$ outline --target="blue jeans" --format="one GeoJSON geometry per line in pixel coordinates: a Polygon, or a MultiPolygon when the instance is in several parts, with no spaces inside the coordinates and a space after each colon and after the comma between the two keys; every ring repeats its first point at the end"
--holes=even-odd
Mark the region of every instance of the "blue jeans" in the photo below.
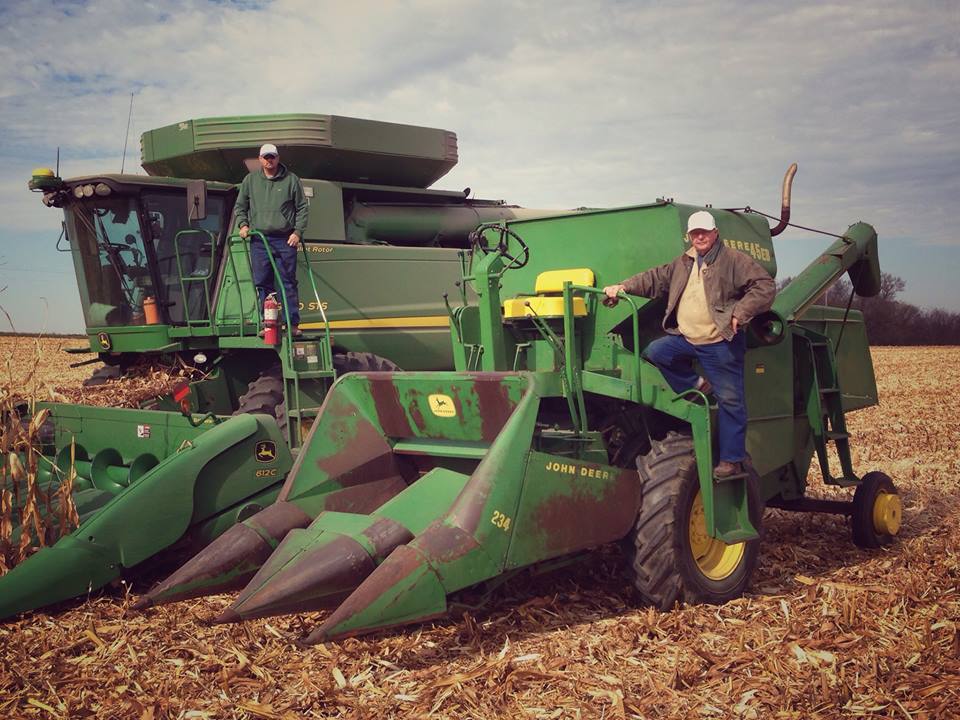
{"type": "Polygon", "coordinates": [[[692,365],[694,359],[698,360],[706,378],[711,383],[718,406],[718,431],[719,461],[740,462],[746,459],[745,440],[747,417],[744,388],[744,358],[746,347],[745,332],[738,332],[731,342],[724,341],[703,345],[693,345],[682,336],[669,334],[650,343],[643,354],[661,370],[662,374],[676,393],[694,387],[699,378],[692,365]]]}
{"type": "MultiPolygon", "coordinates": [[[[278,301],[283,304],[285,294],[292,326],[298,326],[300,321],[297,276],[296,272],[297,258],[297,249],[286,244],[290,233],[279,235],[265,234],[282,281],[284,292],[280,292],[275,286],[273,270],[262,242],[258,237],[251,237],[251,259],[254,283],[257,289],[261,312],[264,301],[270,293],[276,292],[278,301]]],[[[284,317],[282,312],[280,318],[284,317]]]]}

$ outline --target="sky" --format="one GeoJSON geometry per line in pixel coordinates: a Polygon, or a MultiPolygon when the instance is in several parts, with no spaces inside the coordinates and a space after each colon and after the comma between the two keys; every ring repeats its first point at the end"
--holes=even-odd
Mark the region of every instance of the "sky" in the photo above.
{"type": "MultiPolygon", "coordinates": [[[[316,112],[439,127],[457,132],[461,162],[434,186],[538,208],[615,207],[671,197],[683,203],[754,207],[778,215],[781,179],[791,161],[800,164],[793,191],[793,222],[839,233],[858,219],[872,223],[879,233],[881,267],[907,281],[901,300],[960,312],[960,240],[954,215],[960,191],[960,3],[955,0],[878,0],[829,3],[780,1],[569,2],[565,0],[459,3],[424,0],[393,2],[290,0],[243,2],[188,0],[57,2],[2,0],[0,14],[0,304],[18,331],[82,332],[83,323],[70,256],[55,249],[62,216],[25,188],[33,167],[54,165],[59,146],[61,176],[139,169],[139,137],[143,131],[192,118],[282,112],[316,112]],[[122,154],[131,92],[134,96],[127,154],[122,154]]],[[[775,240],[780,277],[797,273],[827,245],[829,238],[790,228],[775,240]]]]}

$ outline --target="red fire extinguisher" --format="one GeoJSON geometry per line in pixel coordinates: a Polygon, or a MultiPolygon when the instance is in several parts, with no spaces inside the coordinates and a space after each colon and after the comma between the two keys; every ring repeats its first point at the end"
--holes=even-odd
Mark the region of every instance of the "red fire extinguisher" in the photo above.
{"type": "Polygon", "coordinates": [[[271,294],[265,299],[263,309],[264,313],[264,342],[269,345],[275,345],[279,344],[280,337],[279,304],[276,299],[275,294],[271,294]]]}

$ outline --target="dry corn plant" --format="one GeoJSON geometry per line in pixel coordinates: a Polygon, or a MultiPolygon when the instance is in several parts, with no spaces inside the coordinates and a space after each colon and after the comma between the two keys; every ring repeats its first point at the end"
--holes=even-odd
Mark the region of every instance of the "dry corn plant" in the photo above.
{"type": "Polygon", "coordinates": [[[50,545],[77,527],[79,521],[72,493],[77,476],[74,461],[75,447],[71,444],[70,467],[59,468],[41,452],[43,426],[49,415],[49,410],[37,410],[37,401],[69,402],[100,406],[137,408],[170,394],[178,384],[203,377],[200,371],[180,361],[170,366],[146,361],[129,368],[123,376],[96,386],[59,387],[51,385],[43,373],[44,349],[39,338],[21,337],[16,338],[5,360],[4,377],[0,386],[0,450],[3,460],[0,464],[0,576],[41,547],[50,545]]]}
{"type": "MultiPolygon", "coordinates": [[[[72,451],[69,469],[58,468],[41,451],[41,431],[49,415],[48,409],[36,410],[37,398],[57,399],[57,392],[48,384],[40,381],[38,370],[42,352],[39,339],[34,339],[32,359],[26,359],[26,353],[10,353],[5,362],[6,376],[0,388],[0,452],[4,461],[0,465],[0,576],[42,547],[52,544],[80,524],[72,494],[73,484],[76,476],[72,451]],[[28,365],[26,380],[22,378],[25,360],[28,365]],[[14,369],[21,378],[15,379],[14,369]]],[[[23,339],[25,345],[30,341],[23,339]]]]}

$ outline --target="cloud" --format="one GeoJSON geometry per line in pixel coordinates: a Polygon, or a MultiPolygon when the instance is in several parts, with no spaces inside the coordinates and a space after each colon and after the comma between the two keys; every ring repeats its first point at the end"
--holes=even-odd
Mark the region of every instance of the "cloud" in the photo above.
{"type": "Polygon", "coordinates": [[[127,169],[137,166],[137,138],[147,129],[195,117],[276,112],[325,112],[448,128],[458,133],[462,163],[437,185],[539,207],[604,206],[641,203],[663,195],[687,202],[778,210],[780,178],[790,161],[799,162],[794,208],[796,221],[837,231],[858,218],[874,222],[882,236],[958,246],[948,215],[960,189],[960,7],[954,1],[798,3],[763,0],[737,4],[679,0],[668,5],[640,3],[498,2],[455,4],[422,0],[397,3],[282,0],[265,4],[186,1],[131,3],[114,0],[80,3],[8,3],[0,13],[0,208],[21,229],[36,227],[41,211],[16,209],[32,199],[15,188],[33,164],[50,164],[59,144],[65,174],[119,168],[130,93],[135,95],[127,169]]]}

